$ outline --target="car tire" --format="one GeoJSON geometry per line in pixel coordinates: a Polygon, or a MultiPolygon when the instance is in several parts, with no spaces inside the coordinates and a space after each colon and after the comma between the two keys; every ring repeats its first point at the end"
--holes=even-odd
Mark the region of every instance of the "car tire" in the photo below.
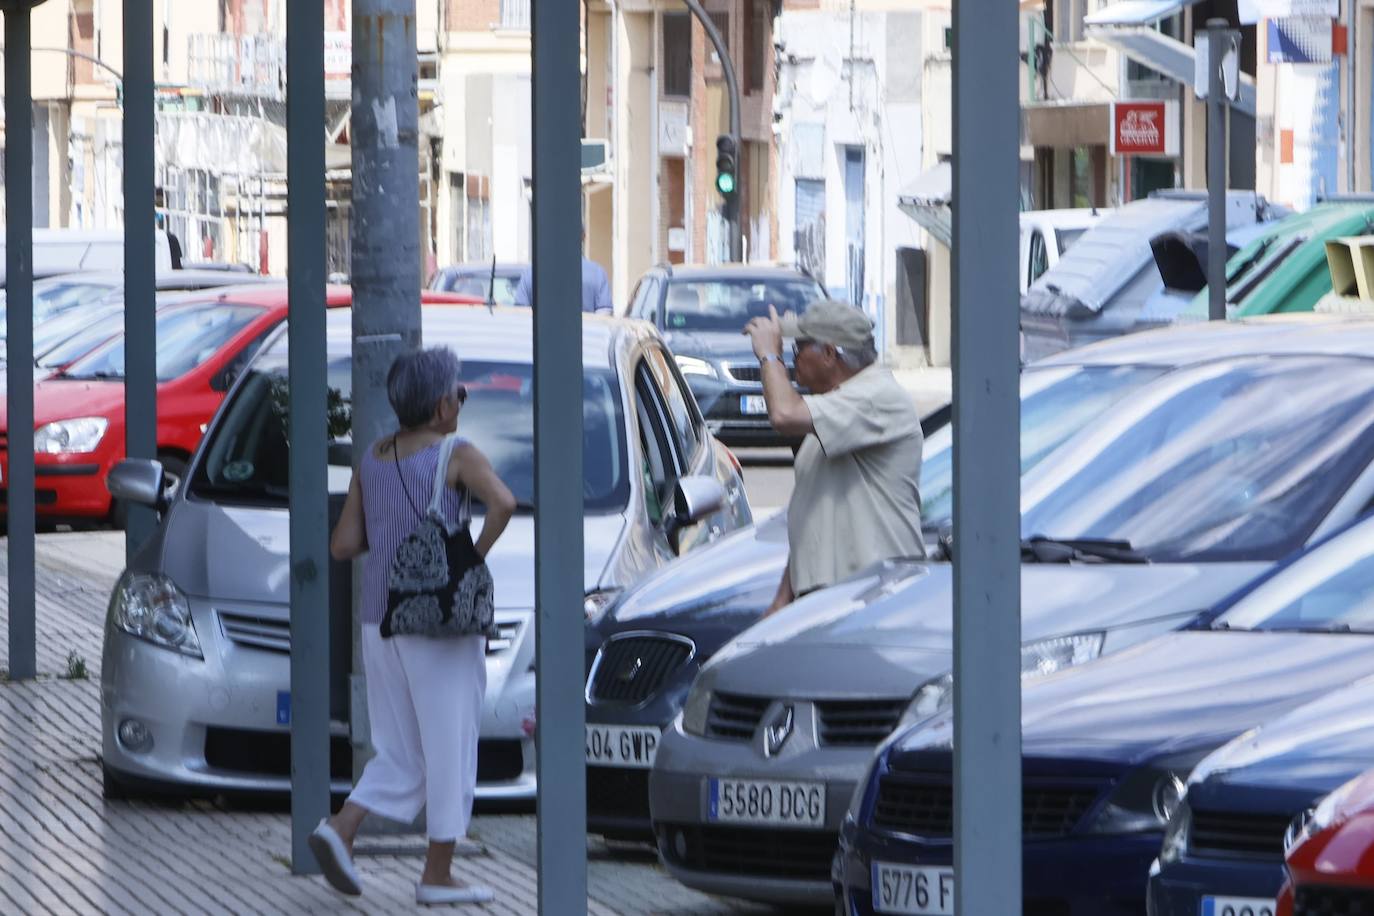
{"type": "Polygon", "coordinates": [[[159,453],[158,459],[162,464],[166,478],[175,478],[179,486],[185,478],[188,468],[188,461],[177,453],[159,453]]]}

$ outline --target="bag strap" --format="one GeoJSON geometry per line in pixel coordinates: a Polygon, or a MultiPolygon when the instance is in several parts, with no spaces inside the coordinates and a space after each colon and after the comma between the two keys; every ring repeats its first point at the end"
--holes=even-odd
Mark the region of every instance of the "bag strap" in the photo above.
{"type": "MultiPolygon", "coordinates": [[[[442,440],[439,457],[436,468],[433,490],[428,510],[430,516],[443,521],[442,508],[442,499],[447,486],[447,472],[453,452],[461,440],[455,432],[447,436],[442,440]]],[[[463,507],[459,525],[467,524],[470,519],[470,494],[464,489],[463,507]]],[[[445,528],[449,527],[445,520],[445,528]]]]}
{"type": "Polygon", "coordinates": [[[393,456],[393,463],[396,469],[396,472],[401,485],[402,491],[415,514],[422,519],[424,518],[410,494],[400,467],[400,463],[398,441],[398,436],[393,436],[392,448],[393,456]]]}

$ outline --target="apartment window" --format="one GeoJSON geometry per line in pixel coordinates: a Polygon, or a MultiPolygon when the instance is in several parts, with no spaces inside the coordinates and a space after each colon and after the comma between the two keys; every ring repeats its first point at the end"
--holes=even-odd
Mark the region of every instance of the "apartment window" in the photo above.
{"type": "Polygon", "coordinates": [[[689,97],[692,77],[691,61],[691,21],[689,13],[666,13],[663,17],[663,85],[662,92],[666,96],[689,97]]]}
{"type": "Polygon", "coordinates": [[[744,67],[744,90],[746,94],[762,92],[765,87],[766,64],[769,56],[769,39],[768,3],[763,0],[750,0],[743,21],[744,31],[743,44],[745,56],[744,67]]]}

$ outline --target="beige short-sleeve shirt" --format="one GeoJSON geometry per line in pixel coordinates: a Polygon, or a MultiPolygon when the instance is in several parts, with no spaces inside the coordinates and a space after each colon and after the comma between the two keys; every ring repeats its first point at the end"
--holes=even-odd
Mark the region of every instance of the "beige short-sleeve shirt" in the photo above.
{"type": "Polygon", "coordinates": [[[793,592],[799,595],[834,583],[890,557],[925,557],[920,516],[919,485],[923,440],[919,417],[911,398],[888,369],[877,365],[867,368],[829,393],[805,396],[815,432],[805,438],[795,459],[795,484],[788,511],[790,552],[789,573],[793,592]]]}

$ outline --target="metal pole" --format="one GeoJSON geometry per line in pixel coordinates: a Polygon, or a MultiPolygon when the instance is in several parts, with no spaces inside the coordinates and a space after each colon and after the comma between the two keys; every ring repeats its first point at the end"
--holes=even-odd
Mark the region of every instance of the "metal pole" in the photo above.
{"type": "Polygon", "coordinates": [[[5,67],[5,124],[7,139],[5,151],[7,330],[8,438],[7,513],[8,535],[8,636],[9,678],[16,680],[36,677],[35,533],[33,360],[33,318],[32,314],[33,266],[32,236],[33,200],[31,45],[31,11],[28,2],[4,4],[5,67]]]}
{"type": "MultiPolygon", "coordinates": [[[[154,147],[153,13],[151,0],[123,0],[123,37],[124,85],[123,140],[125,340],[125,453],[132,458],[155,459],[157,454],[156,281],[154,147]]],[[[151,508],[130,504],[126,527],[126,555],[130,561],[155,528],[155,515],[151,508]]]]}
{"type": "Polygon", "coordinates": [[[580,289],[580,84],[578,3],[534,2],[532,10],[533,102],[533,299],[539,305],[534,314],[536,658],[539,912],[547,916],[586,913],[586,848],[584,663],[580,653],[567,651],[583,640],[584,547],[582,489],[583,470],[582,439],[582,316],[579,303],[565,292],[580,289]]]}
{"type": "Polygon", "coordinates": [[[1002,0],[963,0],[953,7],[953,256],[954,600],[954,747],[956,912],[970,916],[1020,914],[1022,882],[1020,723],[1020,636],[1018,327],[1004,305],[1017,299],[1018,180],[1018,10],[1002,0]]]}
{"type": "Polygon", "coordinates": [[[712,19],[698,0],[685,0],[687,7],[701,24],[721,63],[723,75],[726,82],[729,105],[729,132],[736,154],[736,189],[734,194],[726,198],[725,211],[730,233],[730,257],[733,262],[743,261],[743,249],[739,210],[740,191],[744,184],[738,165],[742,158],[741,141],[741,104],[737,75],[726,43],[712,19]]]}
{"type": "Polygon", "coordinates": [[[289,448],[291,690],[292,868],[295,874],[318,873],[319,867],[306,842],[315,825],[330,812],[330,651],[327,459],[327,378],[325,278],[324,106],[323,3],[290,3],[287,8],[287,171],[289,344],[289,448]]]}
{"type": "Polygon", "coordinates": [[[1209,294],[1209,320],[1224,320],[1226,316],[1226,191],[1227,177],[1226,104],[1222,63],[1229,37],[1229,23],[1223,19],[1210,19],[1208,23],[1208,100],[1207,161],[1209,224],[1207,277],[1209,294]]]}
{"type": "MultiPolygon", "coordinates": [[[[351,120],[352,207],[350,224],[353,355],[352,409],[355,474],[364,449],[395,428],[395,419],[386,395],[386,374],[397,355],[421,346],[419,259],[417,46],[415,26],[415,0],[354,0],[352,29],[353,97],[351,120]]],[[[365,673],[360,659],[361,606],[354,588],[354,673],[350,679],[352,736],[356,768],[371,751],[366,711],[365,673]]]]}

